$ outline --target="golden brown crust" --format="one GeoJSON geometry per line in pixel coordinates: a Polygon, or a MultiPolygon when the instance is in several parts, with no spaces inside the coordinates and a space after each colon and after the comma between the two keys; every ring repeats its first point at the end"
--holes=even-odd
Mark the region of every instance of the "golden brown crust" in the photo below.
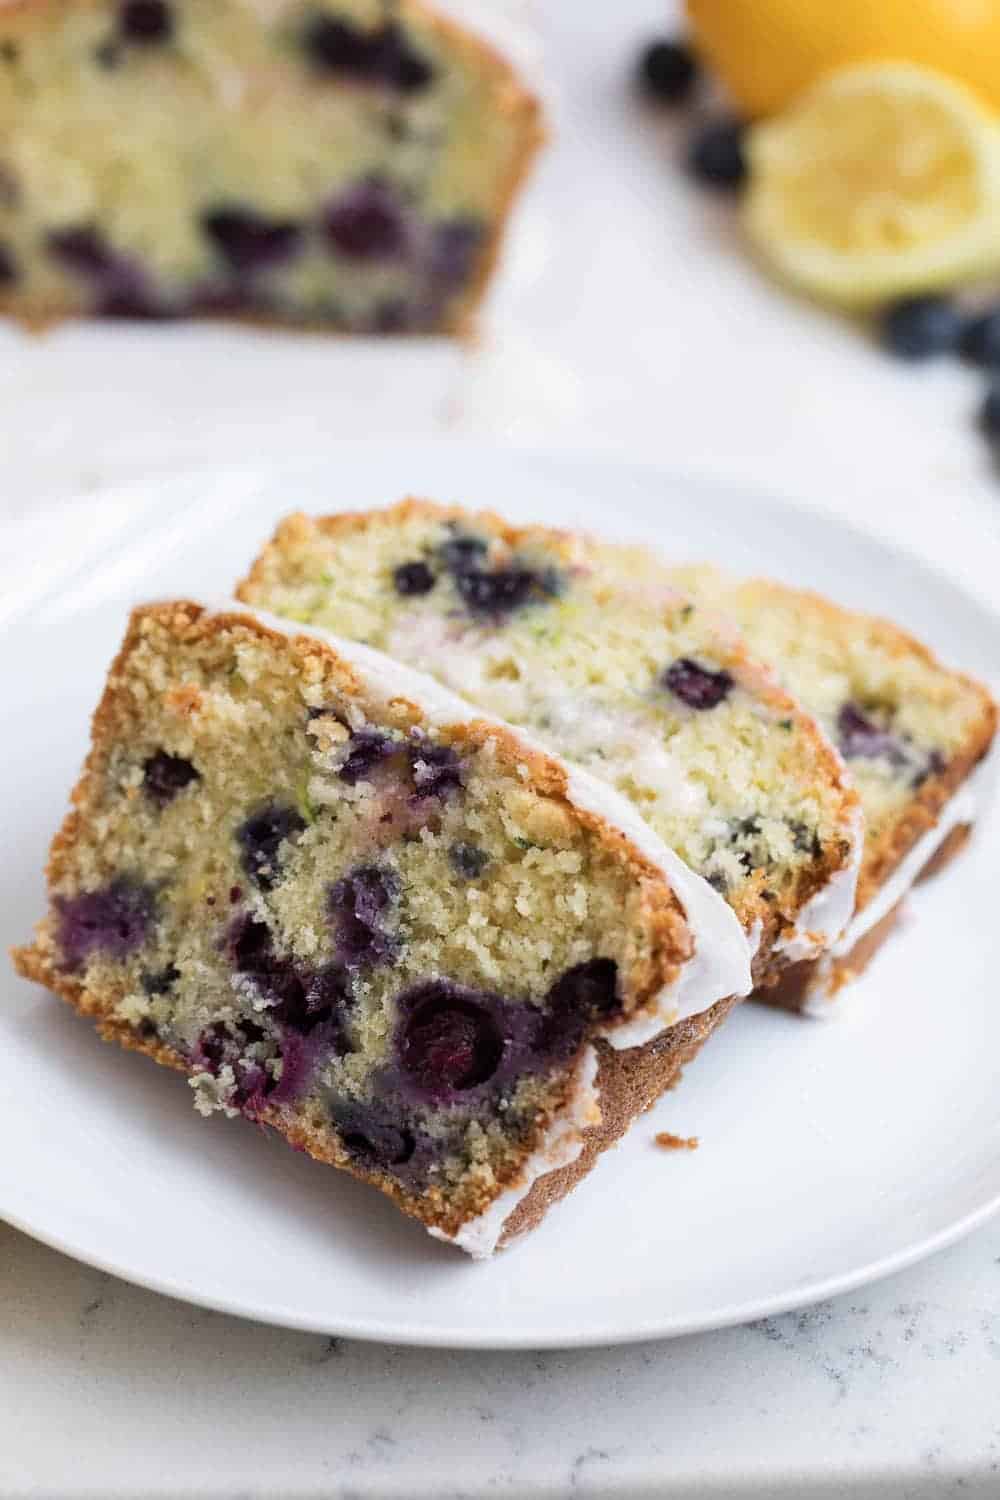
{"type": "Polygon", "coordinates": [[[584,1132],[581,1155],[568,1165],[537,1180],[506,1221],[501,1245],[509,1244],[513,1239],[537,1226],[552,1205],[568,1194],[593,1167],[602,1153],[621,1139],[637,1116],[652,1107],[663,1092],[676,1085],[685,1066],[692,1061],[711,1034],[721,1024],[738,1002],[736,996],[721,1000],[704,1013],[682,1021],[642,1047],[619,1052],[603,1042],[598,1043],[598,1085],[602,1118],[600,1124],[584,1132]]]}
{"type": "MultiPolygon", "coordinates": [[[[638,914],[648,937],[649,957],[636,963],[629,975],[630,1002],[621,1022],[652,1006],[694,949],[683,909],[661,873],[617,828],[572,802],[565,768],[542,752],[524,745],[511,730],[481,720],[445,727],[444,736],[477,748],[489,741],[504,768],[523,768],[522,783],[539,796],[565,808],[576,822],[588,829],[617,863],[626,865],[641,895],[638,914]]],[[[341,690],[365,698],[367,687],[353,667],[323,640],[293,628],[287,635],[238,610],[213,613],[188,600],[145,606],[134,611],[92,721],[92,746],[71,797],[72,807],[52,845],[46,874],[53,887],[68,871],[69,856],[82,831],[85,812],[96,791],[116,729],[127,659],[148,632],[164,628],[174,639],[194,644],[236,630],[279,643],[341,690]]],[[[383,1174],[367,1172],[345,1153],[329,1132],[302,1123],[282,1108],[266,1107],[259,1116],[294,1145],[381,1188],[407,1213],[450,1234],[484,1210],[517,1176],[524,1158],[537,1148],[552,1123],[570,1103],[576,1080],[568,1069],[559,1098],[535,1118],[533,1136],[492,1186],[464,1196],[460,1207],[446,1201],[440,1188],[412,1196],[383,1174]]],[[[153,1037],[146,1037],[110,1013],[116,997],[99,997],[59,967],[48,923],[42,922],[34,945],[13,951],[14,964],[22,975],[46,986],[82,1014],[96,1020],[101,1035],[188,1074],[194,1071],[180,1055],[153,1037]]],[[[427,723],[419,706],[402,695],[390,699],[389,710],[401,727],[427,723]]]]}
{"type": "MultiPolygon", "coordinates": [[[[496,109],[516,125],[520,141],[498,190],[494,225],[480,252],[470,286],[439,328],[408,334],[410,338],[449,335],[468,341],[476,339],[478,315],[504,245],[513,205],[549,132],[540,99],[524,83],[511,63],[493,46],[423,0],[399,0],[399,10],[417,17],[465,59],[469,66],[493,79],[496,109]]],[[[0,14],[0,32],[27,30],[44,23],[45,13],[74,6],[98,6],[106,0],[4,0],[0,14]]],[[[235,323],[258,328],[284,328],[329,337],[349,337],[347,331],[328,327],[319,322],[305,322],[257,313],[220,313],[185,315],[184,321],[235,323]]],[[[64,322],[76,320],[87,314],[55,304],[25,312],[17,307],[14,295],[0,296],[0,316],[11,318],[27,331],[38,335],[64,322]]]]}

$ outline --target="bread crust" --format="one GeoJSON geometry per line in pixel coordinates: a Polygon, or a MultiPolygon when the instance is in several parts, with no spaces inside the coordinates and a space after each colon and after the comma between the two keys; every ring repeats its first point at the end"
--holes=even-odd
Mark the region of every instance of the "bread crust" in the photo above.
{"type": "MultiPolygon", "coordinates": [[[[479,313],[502,252],[513,207],[538,153],[550,136],[541,100],[524,82],[511,62],[497,48],[424,0],[396,0],[396,9],[404,19],[418,19],[464,59],[466,64],[492,80],[496,109],[515,126],[518,142],[497,192],[494,223],[477,256],[474,273],[466,290],[435,329],[395,332],[390,336],[416,338],[449,335],[471,344],[477,340],[479,313]]],[[[69,8],[100,7],[107,0],[5,0],[0,11],[0,37],[43,27],[51,13],[69,8]]],[[[229,323],[255,328],[286,329],[330,337],[354,337],[344,329],[330,327],[319,321],[300,320],[255,312],[188,313],[175,321],[229,323]]],[[[55,302],[24,312],[13,294],[0,295],[0,315],[18,323],[25,331],[40,335],[66,321],[76,321],[88,315],[55,302]]]]}
{"type": "MultiPolygon", "coordinates": [[[[639,893],[638,914],[648,939],[648,957],[633,967],[626,987],[633,999],[620,1018],[620,1025],[651,1007],[694,950],[684,910],[662,872],[613,825],[572,801],[565,768],[546,753],[524,745],[512,731],[490,722],[472,719],[442,736],[475,749],[492,741],[498,761],[508,770],[519,769],[524,786],[564,806],[579,825],[585,827],[620,866],[624,865],[639,893]]],[[[71,808],[52,845],[45,875],[51,888],[64,877],[114,737],[125,668],[131,654],[149,629],[164,628],[176,639],[196,643],[236,629],[292,650],[302,662],[315,661],[342,692],[368,697],[363,679],[329,644],[306,633],[283,633],[236,609],[214,613],[188,600],[140,607],[132,613],[125,638],[110,670],[102,698],[93,716],[91,749],[71,797],[71,808]]],[[[264,1105],[258,1118],[316,1159],[337,1166],[381,1188],[405,1212],[451,1236],[485,1209],[508,1187],[516,1183],[525,1160],[537,1149],[561,1112],[569,1107],[576,1082],[574,1070],[568,1067],[561,1095],[549,1109],[536,1114],[533,1136],[490,1189],[479,1185],[458,1206],[446,1202],[440,1188],[410,1195],[387,1175],[367,1170],[339,1147],[330,1134],[293,1118],[290,1108],[264,1105]]],[[[195,1071],[181,1055],[154,1036],[146,1036],[111,1013],[119,996],[101,998],[60,967],[48,921],[41,922],[34,944],[12,951],[15,967],[24,977],[43,984],[81,1014],[96,1021],[101,1036],[191,1076],[195,1071]]],[[[428,723],[419,706],[400,694],[389,699],[390,717],[403,728],[428,723]]]]}

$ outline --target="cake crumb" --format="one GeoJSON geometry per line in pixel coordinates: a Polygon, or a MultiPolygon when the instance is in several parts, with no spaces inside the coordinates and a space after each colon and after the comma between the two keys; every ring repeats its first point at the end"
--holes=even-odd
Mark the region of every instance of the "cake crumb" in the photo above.
{"type": "Polygon", "coordinates": [[[655,1135],[654,1140],[655,1144],[662,1149],[671,1151],[682,1150],[697,1150],[700,1144],[698,1136],[683,1137],[668,1131],[661,1131],[655,1135]]]}

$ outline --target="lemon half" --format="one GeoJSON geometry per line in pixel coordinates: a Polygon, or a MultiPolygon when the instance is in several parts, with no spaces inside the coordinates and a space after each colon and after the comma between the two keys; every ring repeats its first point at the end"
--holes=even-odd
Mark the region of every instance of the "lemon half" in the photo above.
{"type": "Polygon", "coordinates": [[[782,116],[752,127],[748,141],[749,184],[744,211],[749,237],[780,276],[808,291],[843,306],[860,306],[967,281],[1000,269],[1000,124],[973,92],[933,71],[905,63],[876,63],[840,70],[821,80],[782,116]]]}

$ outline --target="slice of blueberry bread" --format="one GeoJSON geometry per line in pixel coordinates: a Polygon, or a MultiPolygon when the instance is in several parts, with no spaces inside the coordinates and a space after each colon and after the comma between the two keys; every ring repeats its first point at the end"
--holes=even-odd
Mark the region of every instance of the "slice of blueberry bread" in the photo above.
{"type": "Polygon", "coordinates": [[[138,609],[94,719],[92,750],[48,865],[51,905],[32,945],[15,954],[18,967],[97,1020],[103,1034],[188,1073],[197,1108],[266,1122],[309,1153],[375,1184],[429,1228],[475,1252],[490,1252],[529,1193],[554,1195],[536,1182],[566,1165],[627,1121],[615,1097],[603,1123],[595,1081],[602,1054],[643,1041],[662,1052],[664,1028],[682,1022],[659,1069],[674,1077],[694,1033],[704,1035],[751,980],[741,932],[724,902],[663,850],[629,805],[444,693],[435,683],[366,651],[229,606],[215,613],[189,602],[138,609]]]}
{"type": "Polygon", "coordinates": [[[297,620],[318,623],[423,667],[467,699],[538,735],[556,751],[608,781],[634,803],[661,839],[725,896],[754,944],[756,981],[771,982],[790,961],[821,950],[838,936],[852,909],[859,848],[856,794],[847,787],[839,759],[813,722],[735,636],[718,628],[711,613],[662,583],[626,589],[600,566],[598,546],[585,537],[539,528],[514,529],[496,517],[410,500],[388,510],[315,519],[297,515],[284,522],[240,589],[241,598],[297,620]]]}
{"type": "Polygon", "coordinates": [[[15,0],[0,11],[0,308],[29,322],[79,315],[110,317],[246,316],[357,332],[458,331],[466,325],[485,287],[513,195],[541,138],[540,108],[505,61],[460,27],[414,0],[15,0]]]}
{"type": "MultiPolygon", "coordinates": [[[[842,984],[862,971],[891,928],[898,905],[926,867],[957,845],[976,814],[977,789],[970,776],[989,750],[996,729],[997,709],[987,689],[970,677],[945,667],[925,646],[886,620],[841,608],[821,596],[765,580],[738,580],[708,565],[670,569],[669,580],[734,618],[756,652],[773,663],[790,690],[813,712],[843,756],[862,800],[866,836],[854,918],[828,956],[792,970],[771,997],[797,1008],[825,1014],[842,984]]],[[[632,556],[627,569],[650,564],[632,556]]]]}

